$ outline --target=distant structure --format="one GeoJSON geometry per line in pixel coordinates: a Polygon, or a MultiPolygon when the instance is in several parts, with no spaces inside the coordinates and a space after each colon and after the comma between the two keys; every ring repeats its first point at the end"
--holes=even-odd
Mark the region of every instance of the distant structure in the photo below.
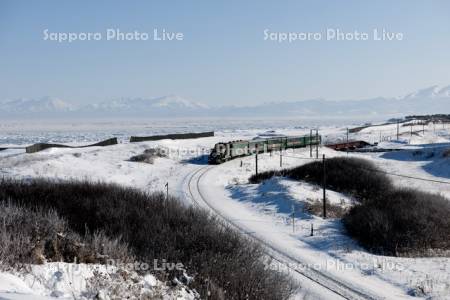
{"type": "Polygon", "coordinates": [[[166,135],[160,135],[141,137],[135,136],[131,136],[130,141],[131,142],[132,142],[153,141],[167,139],[191,139],[195,138],[212,137],[214,136],[214,132],[212,130],[211,132],[191,133],[170,134],[166,135]]]}
{"type": "Polygon", "coordinates": [[[327,147],[334,150],[339,151],[350,151],[366,147],[371,146],[373,146],[369,143],[364,141],[353,141],[349,142],[339,143],[334,144],[330,144],[324,145],[327,147]]]}
{"type": "Polygon", "coordinates": [[[55,144],[39,143],[29,146],[25,148],[27,154],[28,153],[33,153],[41,151],[46,149],[53,148],[82,148],[100,146],[106,146],[118,144],[117,138],[112,138],[94,144],[82,146],[72,146],[59,144],[55,144]]]}
{"type": "Polygon", "coordinates": [[[407,116],[404,118],[408,121],[415,120],[421,120],[431,122],[437,122],[450,123],[450,114],[435,114],[433,115],[415,115],[407,116]]]}

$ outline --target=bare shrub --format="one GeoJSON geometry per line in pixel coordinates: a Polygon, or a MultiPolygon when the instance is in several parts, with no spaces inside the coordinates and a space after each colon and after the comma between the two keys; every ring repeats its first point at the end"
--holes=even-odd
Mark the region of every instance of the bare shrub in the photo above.
{"type": "MultiPolygon", "coordinates": [[[[353,158],[338,157],[332,158],[326,160],[327,178],[327,188],[333,190],[350,194],[360,201],[372,198],[374,195],[378,195],[379,191],[389,189],[393,186],[388,177],[380,172],[380,170],[369,161],[363,159],[353,158]]],[[[264,172],[251,176],[249,181],[253,183],[257,183],[275,176],[285,176],[294,179],[303,180],[317,184],[322,184],[323,178],[323,163],[321,161],[311,163],[290,169],[278,171],[272,171],[264,172]]]]}
{"type": "Polygon", "coordinates": [[[421,150],[416,150],[414,151],[413,151],[412,155],[413,157],[420,156],[421,156],[425,153],[421,150]]]}
{"type": "Polygon", "coordinates": [[[159,157],[167,157],[167,153],[168,152],[163,149],[159,148],[151,148],[144,150],[144,153],[134,156],[130,157],[130,161],[137,162],[142,162],[146,163],[153,164],[155,159],[159,157]]]}
{"type": "Polygon", "coordinates": [[[450,157],[450,149],[446,149],[443,153],[442,156],[445,158],[450,157]]]}
{"type": "MultiPolygon", "coordinates": [[[[264,254],[260,246],[245,238],[235,231],[222,224],[206,212],[192,207],[185,207],[175,198],[166,199],[163,193],[148,194],[138,190],[110,184],[83,182],[57,182],[38,180],[27,182],[4,180],[0,182],[0,199],[10,199],[16,203],[30,207],[41,207],[47,209],[53,209],[66,219],[71,229],[82,235],[102,230],[109,238],[123,237],[140,261],[153,265],[154,259],[176,263],[181,262],[196,279],[190,284],[205,298],[210,287],[217,295],[222,294],[228,299],[287,299],[295,291],[295,286],[287,275],[268,270],[263,261],[264,254]]],[[[168,274],[174,277],[182,275],[176,270],[168,274]]],[[[168,275],[164,272],[159,274],[160,278],[168,275]]]]}
{"type": "Polygon", "coordinates": [[[94,270],[93,273],[95,275],[88,279],[86,286],[87,290],[85,291],[83,296],[89,299],[103,299],[118,300],[122,299],[161,300],[168,296],[172,299],[177,299],[177,295],[176,287],[170,290],[164,285],[158,284],[150,289],[148,287],[139,275],[135,271],[130,272],[122,269],[106,272],[102,270],[94,270]]]}
{"type": "MultiPolygon", "coordinates": [[[[448,255],[450,251],[450,201],[442,196],[409,189],[398,189],[394,187],[390,179],[371,163],[363,159],[349,158],[333,158],[326,161],[327,175],[327,188],[350,194],[357,200],[358,204],[344,214],[344,223],[350,235],[371,251],[388,255],[395,255],[424,256],[432,254],[448,255]]],[[[304,180],[319,184],[323,181],[323,167],[322,162],[314,162],[297,168],[283,170],[279,172],[266,172],[250,178],[250,182],[259,182],[276,175],[281,175],[300,180],[304,180]]],[[[307,208],[314,214],[321,212],[322,208],[320,203],[314,203],[307,208]]]]}
{"type": "MultiPolygon", "coordinates": [[[[349,233],[364,245],[368,249],[390,255],[427,255],[431,249],[445,251],[450,250],[450,221],[448,217],[450,213],[450,202],[445,198],[438,195],[411,190],[393,190],[385,193],[373,201],[369,201],[361,205],[355,206],[345,218],[344,222],[349,233]]],[[[434,255],[440,251],[433,251],[434,255]]]]}
{"type": "MultiPolygon", "coordinates": [[[[348,210],[344,208],[340,205],[335,204],[331,204],[328,200],[326,203],[327,215],[327,217],[332,218],[341,218],[346,214],[348,210]]],[[[314,201],[305,203],[305,211],[313,215],[323,217],[323,202],[318,200],[314,200],[314,201]]]]}
{"type": "Polygon", "coordinates": [[[108,238],[100,232],[93,235],[87,234],[82,237],[78,234],[71,231],[68,226],[66,221],[62,218],[52,209],[48,210],[41,208],[34,209],[17,205],[6,201],[0,202],[0,260],[4,265],[12,267],[17,267],[23,264],[41,264],[47,261],[77,262],[92,263],[103,263],[106,258],[113,258],[128,261],[132,261],[132,256],[128,251],[127,246],[122,243],[118,240],[112,240],[108,238]]]}
{"type": "Polygon", "coordinates": [[[36,263],[40,264],[44,263],[46,259],[44,255],[44,246],[51,236],[50,240],[59,232],[63,232],[66,227],[65,222],[56,215],[55,211],[49,211],[45,212],[41,210],[33,212],[29,209],[23,208],[10,203],[0,202],[0,261],[8,266],[12,266],[18,263],[36,263]]]}
{"type": "Polygon", "coordinates": [[[259,174],[254,174],[250,176],[249,181],[251,183],[255,184],[260,183],[273,177],[278,176],[282,177],[289,176],[291,169],[285,169],[277,171],[273,170],[272,170],[261,172],[257,173],[259,174]]]}
{"type": "Polygon", "coordinates": [[[155,157],[150,155],[148,155],[144,153],[145,154],[141,154],[134,156],[133,155],[130,159],[130,161],[135,162],[141,162],[151,164],[155,163],[154,162],[155,157]]]}

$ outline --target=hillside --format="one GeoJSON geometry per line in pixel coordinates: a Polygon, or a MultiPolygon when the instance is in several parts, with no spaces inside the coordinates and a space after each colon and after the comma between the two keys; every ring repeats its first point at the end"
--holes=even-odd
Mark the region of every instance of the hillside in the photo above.
{"type": "Polygon", "coordinates": [[[450,111],[450,86],[440,88],[432,86],[408,94],[402,97],[378,97],[369,99],[353,100],[335,100],[317,99],[283,102],[276,101],[252,106],[209,106],[174,95],[152,98],[132,98],[124,97],[101,102],[83,105],[73,105],[61,99],[47,97],[40,99],[23,99],[3,101],[0,106],[0,116],[7,118],[36,117],[45,117],[99,118],[156,117],[160,118],[169,117],[280,117],[316,117],[339,118],[380,119],[408,115],[441,113],[445,111],[450,111]]]}

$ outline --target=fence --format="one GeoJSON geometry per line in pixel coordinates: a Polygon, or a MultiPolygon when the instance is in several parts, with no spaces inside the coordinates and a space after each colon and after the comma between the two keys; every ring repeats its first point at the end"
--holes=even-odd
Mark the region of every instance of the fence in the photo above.
{"type": "Polygon", "coordinates": [[[118,144],[117,138],[112,138],[97,143],[83,146],[71,146],[67,145],[55,144],[39,143],[29,146],[25,148],[27,154],[28,153],[33,153],[41,151],[50,148],[82,148],[89,147],[102,146],[106,146],[118,144]]]}
{"type": "Polygon", "coordinates": [[[171,134],[165,135],[161,135],[149,136],[145,137],[131,136],[130,141],[131,142],[153,141],[155,141],[165,139],[191,139],[196,138],[211,137],[215,136],[213,131],[211,132],[191,133],[171,134]]]}

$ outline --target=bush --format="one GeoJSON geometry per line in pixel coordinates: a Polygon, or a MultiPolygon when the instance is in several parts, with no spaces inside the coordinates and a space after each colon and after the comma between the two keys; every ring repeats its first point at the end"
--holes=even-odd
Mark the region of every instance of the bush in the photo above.
{"type": "Polygon", "coordinates": [[[249,183],[256,184],[257,184],[270,179],[277,176],[280,177],[289,177],[290,173],[292,169],[282,169],[284,170],[275,171],[277,170],[272,170],[261,172],[260,173],[251,175],[249,179],[249,183]]]}
{"type": "MultiPolygon", "coordinates": [[[[344,216],[344,223],[350,235],[357,240],[370,251],[390,255],[414,255],[441,254],[448,255],[450,248],[450,203],[448,199],[438,195],[412,190],[396,189],[390,179],[370,162],[364,159],[350,158],[332,158],[326,160],[327,178],[327,188],[340,192],[351,194],[359,204],[351,208],[344,216]]],[[[323,179],[323,162],[314,162],[299,167],[278,171],[264,172],[250,178],[250,182],[256,183],[274,176],[285,176],[295,179],[321,184],[323,179]]],[[[309,206],[311,212],[320,211],[322,207],[318,204],[309,206]]]]}
{"type": "Polygon", "coordinates": [[[442,196],[411,190],[398,190],[394,189],[383,194],[381,198],[353,207],[344,219],[344,224],[351,235],[367,248],[375,252],[391,255],[425,255],[430,252],[435,255],[441,252],[450,250],[450,209],[450,202],[442,196]]]}
{"type": "MultiPolygon", "coordinates": [[[[342,218],[345,214],[348,211],[341,206],[335,204],[331,204],[328,200],[326,203],[327,216],[330,218],[342,218]]],[[[315,200],[311,201],[313,202],[306,202],[305,205],[305,211],[313,215],[323,217],[323,201],[315,200]]]]}
{"type": "MultiPolygon", "coordinates": [[[[326,180],[328,189],[350,194],[360,201],[373,198],[374,195],[379,195],[380,191],[392,189],[392,184],[389,178],[385,175],[379,172],[380,170],[372,163],[364,159],[336,157],[338,158],[331,158],[326,160],[326,169],[327,173],[326,180]]],[[[280,171],[270,171],[251,176],[249,180],[252,183],[257,183],[267,179],[273,176],[285,176],[293,179],[302,180],[318,184],[323,184],[323,165],[322,161],[319,161],[293,168],[280,171]]]]}
{"type": "Polygon", "coordinates": [[[118,240],[112,240],[108,238],[101,232],[93,234],[86,233],[84,237],[70,230],[66,221],[53,210],[46,210],[39,208],[33,209],[6,202],[0,202],[0,261],[4,266],[19,267],[23,264],[41,264],[47,261],[54,261],[90,263],[105,263],[107,259],[117,259],[127,262],[133,261],[133,257],[128,251],[127,246],[118,240]]]}
{"type": "MultiPolygon", "coordinates": [[[[120,236],[127,242],[139,261],[145,262],[152,266],[155,259],[176,263],[181,262],[195,278],[192,286],[205,298],[208,289],[218,300],[221,294],[227,299],[286,299],[294,292],[294,286],[287,276],[266,269],[263,262],[264,254],[260,246],[241,236],[233,230],[225,226],[204,211],[181,205],[177,199],[171,198],[167,201],[162,193],[149,194],[133,189],[110,184],[83,182],[56,182],[37,180],[26,182],[3,180],[0,184],[0,199],[9,199],[17,204],[54,210],[66,219],[70,227],[81,235],[91,232],[102,230],[111,238],[120,236]]],[[[179,275],[175,270],[170,276],[179,275]]]]}
{"type": "Polygon", "coordinates": [[[155,159],[159,157],[167,157],[167,154],[165,150],[158,148],[149,148],[144,151],[144,153],[134,156],[130,157],[130,161],[137,162],[142,162],[146,163],[153,164],[155,159]]]}
{"type": "Polygon", "coordinates": [[[450,157],[450,149],[447,149],[443,151],[442,156],[443,158],[447,158],[450,157]]]}

